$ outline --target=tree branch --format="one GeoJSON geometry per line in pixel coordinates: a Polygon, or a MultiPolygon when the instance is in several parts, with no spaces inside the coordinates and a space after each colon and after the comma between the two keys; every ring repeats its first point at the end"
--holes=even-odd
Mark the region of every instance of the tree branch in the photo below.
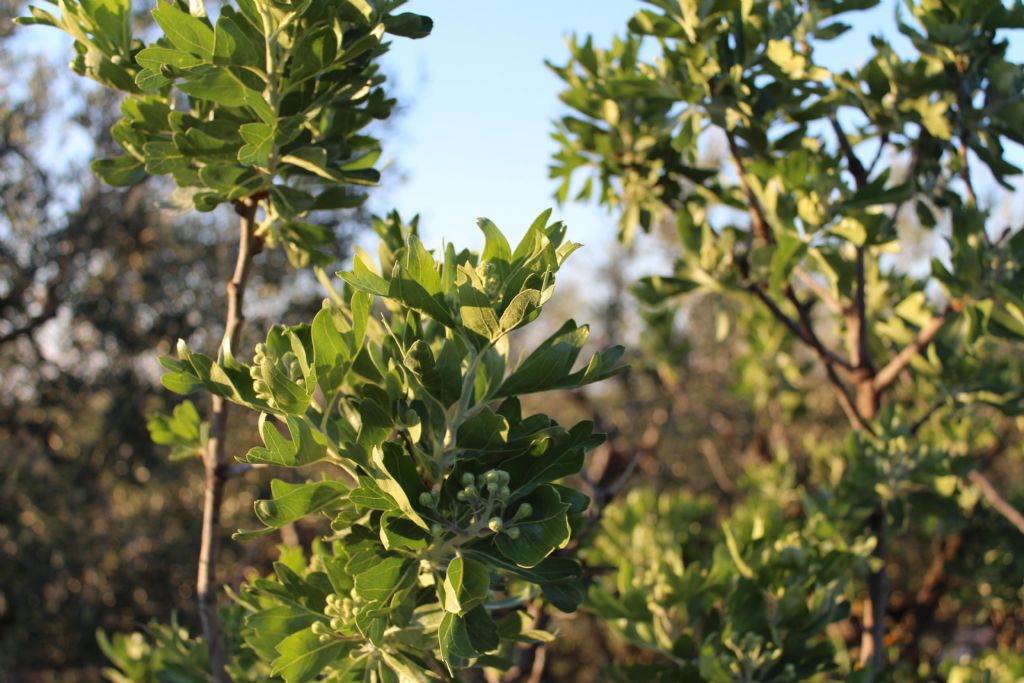
{"type": "Polygon", "coordinates": [[[828,117],[832,128],[837,137],[841,149],[847,161],[849,169],[854,178],[857,188],[861,188],[868,184],[868,173],[855,153],[847,135],[840,125],[836,117],[833,115],[828,117]]]}
{"type": "MultiPolygon", "coordinates": [[[[226,465],[226,447],[228,404],[222,396],[213,395],[211,407],[209,439],[203,456],[205,475],[203,520],[197,578],[198,609],[205,639],[207,643],[214,683],[230,683],[231,679],[225,668],[227,661],[219,620],[216,590],[216,562],[220,516],[225,484],[228,477],[226,465]]],[[[256,212],[259,204],[259,199],[252,198],[236,203],[236,211],[240,216],[238,252],[234,272],[227,285],[227,310],[224,334],[217,357],[233,353],[238,346],[244,320],[242,312],[244,295],[254,255],[258,249],[254,233],[256,212]]]]}
{"type": "Polygon", "coordinates": [[[748,202],[755,234],[764,242],[769,245],[775,244],[775,239],[763,208],[753,191],[746,177],[746,172],[741,153],[733,132],[727,130],[726,135],[733,161],[736,167],[740,183],[748,202]]]}
{"type": "Polygon", "coordinates": [[[898,353],[875,375],[872,384],[875,391],[880,392],[884,390],[892,384],[898,376],[909,364],[917,354],[927,347],[942,328],[952,312],[952,307],[948,307],[922,327],[914,341],[898,353]]]}
{"type": "Polygon", "coordinates": [[[784,324],[796,337],[813,349],[822,361],[829,365],[836,365],[848,371],[853,369],[849,363],[825,347],[811,326],[804,321],[802,312],[805,307],[797,301],[790,286],[787,296],[797,309],[802,319],[799,323],[784,312],[778,304],[763,288],[759,283],[752,283],[746,288],[764,303],[774,317],[784,324]]]}
{"type": "Polygon", "coordinates": [[[968,478],[979,488],[989,505],[1016,527],[1024,535],[1024,515],[1003,498],[987,478],[976,470],[968,473],[968,478]]]}
{"type": "Polygon", "coordinates": [[[848,364],[833,353],[826,349],[814,331],[806,306],[802,305],[791,287],[787,287],[787,297],[798,312],[802,327],[805,331],[810,344],[824,365],[828,378],[834,389],[841,407],[853,427],[858,430],[869,433],[873,433],[857,406],[850,396],[845,384],[838,375],[835,369],[836,364],[848,370],[852,369],[848,364]]]}
{"type": "Polygon", "coordinates": [[[814,278],[812,274],[810,273],[800,265],[794,267],[793,272],[801,282],[812,291],[834,312],[838,314],[844,314],[844,309],[841,304],[824,285],[814,278]]]}

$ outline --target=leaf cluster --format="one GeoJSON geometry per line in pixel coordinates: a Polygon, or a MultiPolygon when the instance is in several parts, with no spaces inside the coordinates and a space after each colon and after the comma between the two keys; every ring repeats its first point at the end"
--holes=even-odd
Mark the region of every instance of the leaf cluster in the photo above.
{"type": "Polygon", "coordinates": [[[583,596],[579,562],[554,553],[568,542],[589,501],[582,493],[556,482],[579,472],[585,452],[603,441],[588,421],[565,429],[545,414],[523,415],[518,396],[541,391],[576,388],[614,375],[622,348],[605,350],[575,369],[589,330],[570,321],[516,362],[510,357],[508,334],[534,320],[552,294],[556,272],[578,245],[565,241],[565,227],[543,213],[514,249],[492,222],[479,221],[487,242],[479,255],[447,245],[437,258],[420,243],[415,222],[404,224],[396,214],[376,224],[382,238],[378,264],[366,252],[357,253],[351,270],[340,274],[347,285],[308,324],[273,327],[249,364],[227,354],[213,360],[179,343],[178,358],[164,358],[166,387],[185,394],[202,388],[260,413],[261,446],[249,450],[245,462],[286,468],[328,463],[338,467],[339,477],[294,484],[274,480],[270,498],[256,502],[255,513],[263,528],[236,534],[243,539],[267,533],[308,516],[328,517],[333,531],[308,559],[277,563],[274,577],[255,580],[248,589],[253,610],[247,621],[247,643],[289,683],[311,680],[327,668],[333,681],[373,670],[383,678],[435,679],[440,661],[451,672],[477,664],[500,667],[509,664],[494,654],[518,639],[548,636],[523,634],[529,621],[522,607],[537,595],[565,611],[573,611],[583,596]]]}

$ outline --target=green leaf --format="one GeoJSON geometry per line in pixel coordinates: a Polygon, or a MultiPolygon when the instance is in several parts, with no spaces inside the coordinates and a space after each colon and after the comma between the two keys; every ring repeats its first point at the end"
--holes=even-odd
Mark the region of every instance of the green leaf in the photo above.
{"type": "Polygon", "coordinates": [[[538,312],[542,302],[542,293],[535,289],[527,289],[518,293],[511,301],[502,313],[499,324],[503,332],[509,332],[533,320],[538,312]]]}
{"type": "Polygon", "coordinates": [[[216,24],[213,56],[216,63],[229,64],[250,68],[254,66],[262,67],[265,62],[263,38],[230,6],[222,7],[216,24]]]}
{"type": "Polygon", "coordinates": [[[174,5],[167,3],[159,3],[152,13],[153,18],[173,45],[180,50],[190,53],[208,60],[212,59],[214,44],[214,31],[207,23],[180,10],[174,5]]]}
{"type": "Polygon", "coordinates": [[[226,107],[240,107],[246,105],[254,97],[262,99],[259,90],[261,86],[260,80],[252,74],[234,67],[211,66],[205,69],[192,72],[178,86],[181,91],[196,98],[210,100],[226,107]]]}
{"type": "Polygon", "coordinates": [[[389,553],[374,560],[372,564],[364,570],[355,574],[355,592],[367,602],[388,602],[402,587],[410,582],[410,578],[414,583],[417,572],[417,562],[409,558],[389,553]]]}
{"type": "Polygon", "coordinates": [[[595,355],[584,369],[572,373],[573,367],[589,335],[588,326],[578,326],[570,319],[559,330],[540,345],[506,378],[495,394],[496,398],[560,388],[574,388],[604,379],[624,369],[616,363],[623,353],[622,347],[613,347],[595,355]]]}
{"type": "Polygon", "coordinates": [[[472,660],[487,652],[496,648],[501,641],[496,625],[483,606],[478,606],[463,616],[447,612],[442,619],[438,631],[438,638],[442,660],[453,674],[456,669],[463,668],[472,660]]]}
{"type": "Polygon", "coordinates": [[[337,275],[353,287],[359,290],[383,297],[390,297],[389,282],[374,271],[369,257],[362,249],[357,249],[353,264],[353,270],[349,272],[338,272],[337,275]]]}
{"type": "Polygon", "coordinates": [[[641,302],[651,305],[657,305],[663,303],[666,299],[685,294],[697,289],[698,283],[688,279],[677,277],[656,275],[643,277],[632,287],[631,291],[641,302]]]}
{"type": "Polygon", "coordinates": [[[117,187],[131,186],[140,182],[146,178],[146,171],[142,162],[129,155],[123,155],[117,157],[105,159],[97,159],[91,163],[91,170],[109,185],[117,187]]]}
{"type": "Polygon", "coordinates": [[[384,18],[384,26],[387,33],[398,36],[414,39],[424,38],[432,32],[433,22],[429,17],[412,13],[402,13],[395,15],[389,15],[384,18]]]}
{"type": "Polygon", "coordinates": [[[256,464],[262,463],[292,467],[304,466],[327,457],[327,439],[318,431],[313,431],[304,419],[289,415],[284,418],[292,440],[285,439],[274,425],[267,414],[262,413],[259,420],[259,428],[265,447],[253,447],[247,454],[246,461],[256,464]]]}
{"type": "Polygon", "coordinates": [[[171,173],[180,167],[187,165],[187,161],[173,142],[154,141],[145,143],[143,147],[145,158],[145,171],[152,175],[162,175],[171,173]]]}
{"type": "Polygon", "coordinates": [[[342,658],[353,645],[333,639],[321,642],[319,636],[307,628],[285,638],[276,648],[279,656],[273,661],[271,675],[280,675],[286,683],[305,683],[314,679],[330,664],[342,658]]]}
{"type": "Polygon", "coordinates": [[[198,412],[191,401],[186,400],[175,406],[171,416],[156,414],[150,416],[147,422],[147,428],[154,443],[173,446],[170,459],[177,460],[200,455],[205,444],[205,429],[198,412]]]}
{"type": "Polygon", "coordinates": [[[246,123],[239,128],[239,132],[246,144],[238,149],[237,158],[240,163],[248,165],[266,166],[269,162],[269,156],[274,146],[274,130],[271,126],[264,123],[246,123]]]}
{"type": "Polygon", "coordinates": [[[136,61],[140,67],[159,72],[164,65],[179,69],[190,69],[208,62],[188,52],[160,46],[150,46],[140,51],[136,56],[136,61]]]}
{"type": "Polygon", "coordinates": [[[318,384],[327,396],[333,395],[341,385],[350,365],[352,354],[343,334],[338,330],[333,309],[328,306],[317,313],[311,327],[311,336],[314,353],[314,364],[318,384]]]}
{"type": "Polygon", "coordinates": [[[432,538],[428,532],[407,518],[393,506],[381,518],[380,522],[381,528],[381,540],[385,548],[389,550],[397,548],[416,551],[427,547],[432,538]]]}
{"type": "Polygon", "coordinates": [[[483,605],[487,598],[490,587],[490,573],[486,565],[471,559],[467,559],[461,556],[457,556],[449,563],[444,582],[444,609],[448,612],[462,615],[478,606],[483,605]]]}
{"type": "Polygon", "coordinates": [[[282,161],[326,179],[334,182],[367,185],[375,185],[379,180],[379,173],[373,169],[356,169],[347,171],[340,169],[336,169],[328,167],[328,155],[327,150],[321,147],[309,146],[294,151],[282,157],[282,161]]]}
{"type": "Polygon", "coordinates": [[[304,517],[321,512],[328,511],[337,506],[348,492],[349,488],[339,481],[310,482],[294,484],[275,479],[271,483],[271,499],[258,500],[254,503],[255,515],[267,528],[254,532],[240,531],[233,536],[237,539],[244,539],[272,531],[304,517]]]}
{"type": "Polygon", "coordinates": [[[545,485],[539,487],[512,511],[513,516],[522,504],[529,503],[532,508],[532,514],[525,520],[516,524],[519,531],[518,538],[512,539],[506,531],[495,536],[495,544],[503,555],[520,566],[529,568],[538,564],[556,549],[569,540],[570,528],[567,515],[569,505],[562,502],[556,490],[552,486],[545,485]]]}
{"type": "Polygon", "coordinates": [[[488,341],[493,341],[499,338],[504,334],[490,298],[483,292],[478,289],[470,282],[465,282],[460,286],[458,291],[461,317],[463,325],[469,330],[479,335],[488,341]]]}
{"type": "Polygon", "coordinates": [[[407,517],[423,529],[430,528],[415,509],[412,502],[418,500],[419,496],[427,490],[419,473],[414,459],[403,451],[402,447],[389,441],[373,451],[372,458],[380,473],[375,478],[377,485],[394,500],[407,517]]]}
{"type": "Polygon", "coordinates": [[[264,660],[271,661],[280,656],[275,647],[289,636],[309,627],[317,620],[317,615],[297,606],[285,604],[272,607],[253,613],[246,618],[245,642],[264,660]]]}
{"type": "Polygon", "coordinates": [[[508,262],[512,262],[512,252],[509,244],[507,240],[495,224],[488,219],[482,217],[477,219],[477,224],[485,236],[485,246],[481,256],[482,261],[497,260],[508,262]]]}

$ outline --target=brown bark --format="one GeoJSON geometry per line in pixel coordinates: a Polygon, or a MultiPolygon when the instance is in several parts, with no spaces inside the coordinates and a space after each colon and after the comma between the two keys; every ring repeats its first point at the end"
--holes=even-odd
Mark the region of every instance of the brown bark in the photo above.
{"type": "MultiPolygon", "coordinates": [[[[218,616],[216,566],[219,538],[220,514],[228,473],[227,469],[226,442],[229,405],[224,398],[216,395],[212,397],[209,436],[203,456],[205,476],[203,519],[197,577],[198,609],[204,637],[207,643],[211,670],[215,683],[230,683],[231,679],[226,670],[227,658],[218,616]]],[[[254,198],[235,204],[240,217],[240,240],[234,272],[227,285],[227,310],[224,334],[218,355],[233,353],[238,346],[244,320],[242,312],[244,294],[257,244],[254,232],[258,200],[254,198]]]]}

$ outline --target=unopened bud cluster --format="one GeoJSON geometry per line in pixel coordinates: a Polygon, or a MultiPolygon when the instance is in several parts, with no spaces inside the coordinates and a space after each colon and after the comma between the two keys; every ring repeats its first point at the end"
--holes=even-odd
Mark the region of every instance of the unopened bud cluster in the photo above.
{"type": "MultiPolygon", "coordinates": [[[[511,480],[510,474],[503,470],[490,470],[480,475],[465,472],[458,481],[461,487],[456,494],[457,500],[470,506],[476,511],[471,521],[479,529],[486,529],[495,534],[504,534],[513,539],[519,538],[521,531],[515,524],[528,518],[534,513],[530,503],[522,503],[510,519],[504,518],[505,509],[511,496],[510,484],[511,480]]],[[[441,495],[440,491],[422,492],[417,500],[421,506],[437,511],[441,495]]],[[[430,530],[434,537],[441,537],[447,528],[440,523],[433,523],[430,530]]]]}
{"type": "Polygon", "coordinates": [[[332,639],[336,633],[344,630],[359,612],[359,608],[350,597],[344,597],[338,594],[329,594],[326,599],[325,614],[329,619],[329,625],[320,621],[314,622],[311,628],[313,633],[319,636],[320,642],[326,642],[332,639]]]}
{"type": "Polygon", "coordinates": [[[462,475],[460,483],[463,487],[457,494],[457,499],[462,502],[476,502],[488,500],[496,501],[502,504],[507,502],[511,494],[509,487],[510,475],[505,470],[490,470],[481,475],[474,475],[468,472],[462,475]]]}
{"type": "Polygon", "coordinates": [[[305,388],[306,381],[299,358],[290,350],[278,358],[268,357],[266,344],[259,343],[255,346],[253,363],[249,370],[250,375],[253,380],[253,388],[257,397],[272,405],[276,404],[269,386],[265,380],[265,376],[270,373],[264,371],[265,366],[270,365],[274,366],[291,380],[301,387],[305,388]]]}
{"type": "Polygon", "coordinates": [[[478,266],[477,271],[481,278],[485,294],[492,300],[496,299],[500,291],[502,284],[498,267],[493,262],[488,260],[483,262],[478,266]]]}

